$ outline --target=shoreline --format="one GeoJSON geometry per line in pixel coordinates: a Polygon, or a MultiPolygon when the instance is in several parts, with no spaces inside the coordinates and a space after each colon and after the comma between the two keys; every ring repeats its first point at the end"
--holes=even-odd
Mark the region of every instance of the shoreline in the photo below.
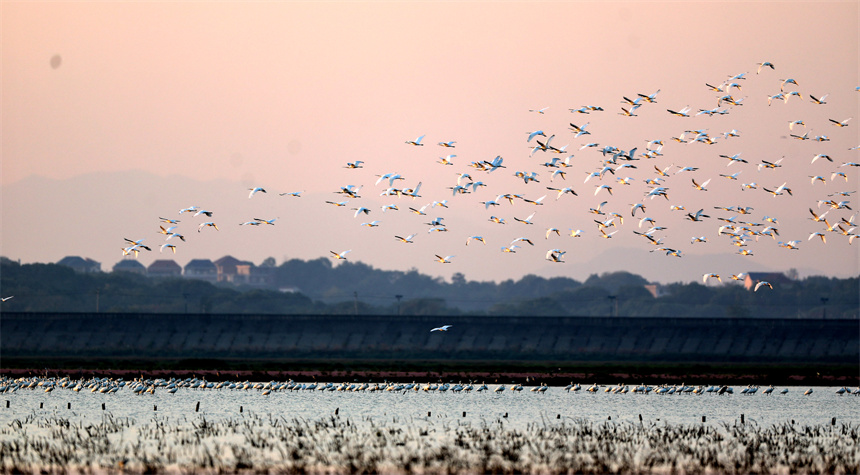
{"type": "Polygon", "coordinates": [[[485,371],[463,372],[355,370],[286,370],[136,369],[0,368],[0,375],[15,378],[39,376],[81,378],[97,377],[130,380],[137,378],[150,379],[171,379],[201,378],[210,381],[252,381],[259,382],[273,380],[283,381],[352,382],[442,382],[468,381],[501,384],[518,383],[526,385],[537,385],[545,383],[551,386],[563,386],[573,382],[607,384],[675,384],[682,383],[696,385],[719,384],[723,385],[774,384],[785,386],[857,386],[860,378],[846,375],[825,375],[781,374],[775,378],[761,373],[739,374],[735,372],[727,373],[690,372],[683,374],[672,372],[555,372],[515,371],[511,372],[485,371]]]}

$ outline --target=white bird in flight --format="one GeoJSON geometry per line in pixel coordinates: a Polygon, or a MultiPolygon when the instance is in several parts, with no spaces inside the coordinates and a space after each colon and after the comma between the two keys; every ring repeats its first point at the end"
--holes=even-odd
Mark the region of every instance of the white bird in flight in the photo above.
{"type": "Polygon", "coordinates": [[[347,254],[352,251],[351,250],[347,250],[340,253],[339,253],[332,251],[329,252],[332,254],[332,258],[338,259],[341,260],[346,260],[346,254],[347,254]]]}
{"type": "Polygon", "coordinates": [[[404,143],[410,144],[416,146],[421,146],[425,145],[421,143],[421,142],[425,136],[426,135],[421,135],[416,139],[412,141],[407,141],[404,143]]]}
{"type": "Polygon", "coordinates": [[[254,196],[257,192],[267,193],[266,190],[261,187],[257,187],[253,188],[249,188],[250,191],[249,195],[249,199],[254,196]]]}
{"type": "Polygon", "coordinates": [[[449,331],[447,330],[453,326],[451,325],[443,325],[443,326],[431,329],[430,332],[438,331],[442,331],[444,332],[449,331]]]}
{"type": "Polygon", "coordinates": [[[689,118],[690,106],[687,106],[682,109],[678,111],[667,109],[667,111],[673,115],[689,118]]]}
{"type": "Polygon", "coordinates": [[[474,240],[482,242],[482,244],[486,245],[485,239],[481,236],[469,236],[466,241],[466,245],[467,245],[471,242],[470,241],[474,240]]]}
{"type": "Polygon", "coordinates": [[[361,213],[368,214],[369,214],[370,211],[371,210],[365,207],[360,207],[358,208],[354,208],[355,211],[354,216],[354,217],[358,217],[361,213]]]}
{"type": "Polygon", "coordinates": [[[774,65],[770,62],[766,61],[765,62],[757,63],[758,65],[757,74],[759,74],[764,67],[770,67],[771,69],[775,69],[774,65]]]}
{"type": "Polygon", "coordinates": [[[521,218],[514,217],[515,221],[521,222],[525,224],[535,224],[531,222],[531,220],[534,216],[535,214],[533,211],[528,217],[524,219],[519,219],[521,218]]]}
{"type": "Polygon", "coordinates": [[[547,251],[545,259],[552,262],[561,263],[565,262],[562,259],[566,251],[562,251],[559,249],[553,249],[548,251],[547,251]]]}
{"type": "Polygon", "coordinates": [[[765,286],[771,289],[773,289],[773,286],[768,282],[764,281],[760,281],[755,285],[754,290],[755,291],[759,290],[761,287],[765,286]]]}

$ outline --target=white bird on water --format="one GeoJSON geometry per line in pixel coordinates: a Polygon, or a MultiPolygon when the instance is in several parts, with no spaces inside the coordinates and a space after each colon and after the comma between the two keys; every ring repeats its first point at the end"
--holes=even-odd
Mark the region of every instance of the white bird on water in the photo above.
{"type": "Polygon", "coordinates": [[[443,325],[443,326],[431,329],[430,332],[439,331],[447,332],[446,331],[453,325],[443,325]]]}

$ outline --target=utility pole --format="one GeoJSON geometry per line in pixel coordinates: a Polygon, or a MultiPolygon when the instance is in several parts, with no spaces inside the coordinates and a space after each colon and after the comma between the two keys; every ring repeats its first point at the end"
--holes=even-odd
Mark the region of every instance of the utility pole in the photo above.
{"type": "Polygon", "coordinates": [[[404,295],[395,295],[395,297],[397,301],[397,315],[401,315],[401,307],[400,303],[403,296],[404,295]]]}
{"type": "Polygon", "coordinates": [[[830,298],[825,297],[821,297],[820,299],[822,303],[823,308],[822,309],[822,319],[826,319],[826,305],[829,299],[830,298]]]}
{"type": "Polygon", "coordinates": [[[357,315],[358,313],[358,302],[357,291],[354,291],[354,315],[357,315]]]}
{"type": "Polygon", "coordinates": [[[614,295],[609,295],[608,298],[610,301],[610,311],[609,309],[610,316],[615,316],[617,317],[618,310],[616,296],[614,295]],[[614,308],[614,313],[613,311],[614,308]]]}
{"type": "Polygon", "coordinates": [[[99,313],[99,305],[100,293],[100,289],[97,288],[96,291],[96,310],[95,308],[96,313],[99,313]]]}

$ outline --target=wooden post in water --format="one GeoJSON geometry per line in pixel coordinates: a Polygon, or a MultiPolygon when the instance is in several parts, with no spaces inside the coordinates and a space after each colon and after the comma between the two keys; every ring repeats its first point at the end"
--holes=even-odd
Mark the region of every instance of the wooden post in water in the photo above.
{"type": "Polygon", "coordinates": [[[702,422],[705,423],[706,421],[706,416],[703,415],[702,418],[702,422]]]}
{"type": "Polygon", "coordinates": [[[70,409],[71,409],[71,403],[69,403],[71,402],[67,403],[67,408],[70,409]]]}
{"type": "Polygon", "coordinates": [[[745,421],[744,414],[741,414],[741,415],[740,419],[742,424],[746,423],[743,421],[745,421]]]}
{"type": "Polygon", "coordinates": [[[199,403],[199,401],[196,403],[195,412],[199,412],[200,401],[199,403]]]}
{"type": "Polygon", "coordinates": [[[243,411],[243,407],[241,405],[240,407],[240,413],[244,412],[243,411]]]}
{"type": "Polygon", "coordinates": [[[43,408],[43,402],[40,402],[40,409],[43,408]]]}
{"type": "Polygon", "coordinates": [[[836,422],[836,418],[834,416],[831,421],[831,425],[834,426],[835,426],[836,422]]]}
{"type": "Polygon", "coordinates": [[[105,410],[105,403],[102,403],[102,410],[105,410]]]}
{"type": "Polygon", "coordinates": [[[9,408],[10,406],[10,401],[8,400],[6,400],[6,408],[9,408]]]}
{"type": "Polygon", "coordinates": [[[463,411],[463,417],[466,417],[466,413],[467,412],[463,411]]]}

